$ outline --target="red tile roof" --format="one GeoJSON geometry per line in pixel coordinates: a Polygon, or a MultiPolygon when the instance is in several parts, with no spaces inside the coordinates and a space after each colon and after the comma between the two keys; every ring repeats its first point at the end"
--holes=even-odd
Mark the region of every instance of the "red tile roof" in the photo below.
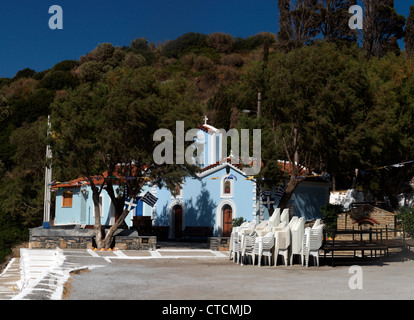
{"type": "MultiPolygon", "coordinates": [[[[52,189],[67,188],[75,188],[80,187],[83,185],[90,185],[90,183],[87,177],[82,177],[66,182],[57,182],[51,186],[52,189]]],[[[104,179],[109,176],[107,171],[106,171],[101,175],[91,176],[94,181],[95,185],[101,185],[104,183],[104,179]]],[[[118,174],[114,174],[113,177],[116,180],[120,180],[125,178],[118,174]]]]}
{"type": "Polygon", "coordinates": [[[218,130],[212,126],[208,125],[199,125],[198,128],[199,129],[207,133],[212,134],[217,132],[218,130]]]}

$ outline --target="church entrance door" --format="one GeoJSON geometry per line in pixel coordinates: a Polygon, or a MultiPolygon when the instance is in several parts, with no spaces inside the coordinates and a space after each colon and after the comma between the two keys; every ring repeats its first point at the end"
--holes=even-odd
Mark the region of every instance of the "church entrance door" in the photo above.
{"type": "Polygon", "coordinates": [[[231,236],[232,226],[232,209],[230,205],[227,204],[223,206],[223,237],[229,237],[231,236]]]}
{"type": "Polygon", "coordinates": [[[176,205],[173,207],[174,221],[174,237],[180,239],[181,239],[182,235],[182,220],[183,210],[181,206],[180,205],[176,205]]]}

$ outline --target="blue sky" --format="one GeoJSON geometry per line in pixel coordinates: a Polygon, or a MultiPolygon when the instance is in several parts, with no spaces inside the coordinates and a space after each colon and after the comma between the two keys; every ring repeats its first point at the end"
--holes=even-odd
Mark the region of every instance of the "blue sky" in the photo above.
{"type": "MultiPolygon", "coordinates": [[[[0,5],[0,77],[13,77],[19,69],[30,68],[38,72],[50,68],[58,62],[69,59],[76,59],[92,50],[100,43],[108,42],[121,46],[128,45],[136,37],[145,37],[151,42],[162,42],[175,39],[187,32],[199,32],[207,34],[214,32],[223,32],[244,38],[262,31],[268,31],[275,34],[278,30],[277,0],[154,0],[148,1],[134,0],[35,0],[1,0],[0,5]],[[51,5],[60,5],[63,10],[63,30],[51,30],[48,25],[51,16],[48,12],[51,5]]],[[[395,0],[398,13],[407,16],[410,2],[405,0],[395,0]]]]}

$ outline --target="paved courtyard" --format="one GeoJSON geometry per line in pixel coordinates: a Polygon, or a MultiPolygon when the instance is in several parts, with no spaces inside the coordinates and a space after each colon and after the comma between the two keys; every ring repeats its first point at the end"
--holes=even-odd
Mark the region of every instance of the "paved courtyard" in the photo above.
{"type": "Polygon", "coordinates": [[[414,260],[401,257],[392,259],[361,264],[360,268],[350,268],[353,264],[331,267],[329,261],[321,261],[321,267],[311,266],[307,268],[297,264],[290,266],[267,266],[237,265],[228,259],[227,252],[217,252],[205,249],[166,248],[153,251],[126,251],[104,252],[88,250],[36,250],[22,249],[20,259],[24,259],[24,263],[14,260],[10,267],[0,275],[0,299],[57,300],[61,299],[80,300],[240,300],[345,299],[414,299],[414,260]],[[18,279],[18,264],[24,269],[23,278],[18,279]]]}
{"type": "Polygon", "coordinates": [[[349,265],[336,267],[326,266],[305,268],[300,265],[269,267],[261,267],[248,265],[242,266],[234,264],[226,258],[210,258],[149,259],[141,260],[117,259],[101,268],[96,268],[88,272],[73,276],[71,282],[71,292],[68,299],[177,300],[244,300],[339,299],[414,299],[414,260],[385,262],[375,265],[362,265],[360,270],[362,289],[358,289],[355,271],[349,265]]]}

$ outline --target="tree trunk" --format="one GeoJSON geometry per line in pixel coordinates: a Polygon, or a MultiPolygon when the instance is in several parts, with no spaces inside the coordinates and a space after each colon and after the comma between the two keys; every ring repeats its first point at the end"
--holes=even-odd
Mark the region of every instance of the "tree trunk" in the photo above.
{"type": "Polygon", "coordinates": [[[270,201],[270,196],[267,196],[267,204],[269,216],[270,218],[273,215],[274,211],[273,205],[272,207],[270,201]]]}
{"type": "Polygon", "coordinates": [[[102,230],[100,212],[99,197],[99,193],[93,192],[93,196],[92,196],[94,204],[95,223],[94,227],[95,233],[95,240],[97,248],[97,249],[101,249],[103,247],[102,234],[102,230]]]}
{"type": "Polygon", "coordinates": [[[125,219],[129,213],[129,211],[125,209],[122,213],[121,215],[115,223],[115,224],[111,226],[111,227],[106,234],[104,239],[103,242],[103,248],[108,249],[110,248],[112,242],[112,238],[116,230],[123,224],[125,219]]]}
{"type": "Polygon", "coordinates": [[[286,208],[287,206],[287,204],[298,185],[303,181],[303,179],[299,179],[291,178],[288,183],[286,187],[285,193],[282,197],[280,201],[279,200],[278,208],[286,208]]]}

